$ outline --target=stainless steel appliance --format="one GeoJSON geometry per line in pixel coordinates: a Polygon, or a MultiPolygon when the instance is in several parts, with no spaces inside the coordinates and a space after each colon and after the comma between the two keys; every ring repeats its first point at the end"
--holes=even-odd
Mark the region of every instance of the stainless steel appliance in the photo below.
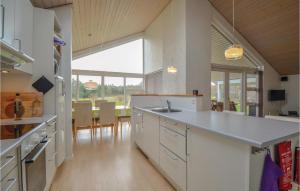
{"type": "Polygon", "coordinates": [[[47,124],[43,123],[34,128],[27,137],[22,141],[21,146],[21,155],[22,177],[22,185],[23,191],[43,191],[46,184],[46,174],[45,149],[48,143],[47,136],[47,132],[46,125],[47,124]]]}

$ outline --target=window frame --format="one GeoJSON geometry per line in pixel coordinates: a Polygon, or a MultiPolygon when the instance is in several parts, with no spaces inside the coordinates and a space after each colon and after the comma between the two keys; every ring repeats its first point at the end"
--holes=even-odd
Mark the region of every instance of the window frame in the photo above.
{"type": "Polygon", "coordinates": [[[105,93],[104,89],[105,83],[105,77],[119,77],[123,78],[123,82],[124,94],[123,93],[124,104],[126,105],[128,104],[126,98],[126,78],[138,78],[142,79],[142,90],[145,91],[145,81],[144,76],[143,74],[129,73],[114,72],[98,71],[80,70],[72,70],[72,75],[76,76],[77,81],[76,82],[76,97],[75,101],[76,101],[80,100],[79,95],[79,87],[78,89],[79,83],[79,77],[80,75],[91,76],[97,76],[101,77],[101,99],[104,99],[105,97],[105,93]]]}

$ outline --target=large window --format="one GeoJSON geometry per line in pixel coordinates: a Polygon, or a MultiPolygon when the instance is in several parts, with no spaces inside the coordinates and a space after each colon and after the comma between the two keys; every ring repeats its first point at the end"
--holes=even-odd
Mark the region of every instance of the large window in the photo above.
{"type": "Polygon", "coordinates": [[[139,39],[134,41],[115,47],[96,53],[77,59],[72,62],[72,69],[75,70],[103,71],[108,72],[117,72],[128,73],[143,74],[143,40],[139,39]]]}
{"type": "Polygon", "coordinates": [[[144,87],[143,80],[142,78],[126,78],[126,97],[125,97],[127,105],[130,103],[130,96],[128,96],[134,94],[138,93],[142,93],[144,91],[144,87]]]}
{"type": "Polygon", "coordinates": [[[144,91],[143,64],[143,40],[139,39],[128,43],[93,54],[77,59],[72,62],[72,68],[73,72],[72,79],[72,98],[75,100],[91,100],[92,102],[97,99],[104,99],[110,101],[115,102],[117,106],[128,106],[130,102],[130,94],[140,93],[144,91]]]}
{"type": "MultiPolygon", "coordinates": [[[[72,75],[72,99],[81,101],[90,100],[93,102],[94,100],[103,99],[114,102],[119,106],[129,106],[130,100],[130,95],[138,93],[144,93],[144,80],[142,77],[138,78],[128,77],[114,77],[102,75],[103,76],[79,75],[72,75]],[[79,79],[79,81],[76,80],[79,79]]],[[[104,74],[106,73],[101,73],[104,74]]]]}
{"type": "Polygon", "coordinates": [[[104,90],[105,100],[106,100],[117,103],[115,104],[117,105],[125,105],[124,90],[124,78],[120,77],[105,77],[104,80],[104,90]]]}
{"type": "Polygon", "coordinates": [[[79,90],[79,99],[82,100],[89,100],[89,99],[93,100],[101,96],[101,77],[99,76],[94,76],[80,75],[79,78],[79,82],[78,86],[79,90]]]}

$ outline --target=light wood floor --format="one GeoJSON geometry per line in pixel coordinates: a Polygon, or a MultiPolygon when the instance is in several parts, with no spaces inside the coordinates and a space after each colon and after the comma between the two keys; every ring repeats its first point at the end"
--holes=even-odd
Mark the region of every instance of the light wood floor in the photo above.
{"type": "Polygon", "coordinates": [[[132,147],[130,143],[130,128],[123,125],[122,137],[120,131],[117,138],[113,137],[109,129],[102,129],[102,139],[98,131],[97,138],[91,141],[89,131],[83,131],[79,132],[77,143],[74,144],[74,159],[67,161],[58,169],[51,188],[51,191],[172,191],[174,190],[170,185],[149,162],[141,153],[138,149],[132,147]]]}

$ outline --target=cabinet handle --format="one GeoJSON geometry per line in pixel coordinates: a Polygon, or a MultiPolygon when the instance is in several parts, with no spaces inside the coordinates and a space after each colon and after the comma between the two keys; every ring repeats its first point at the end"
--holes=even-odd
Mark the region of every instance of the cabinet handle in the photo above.
{"type": "Polygon", "coordinates": [[[0,168],[1,171],[3,168],[4,168],[12,161],[17,157],[15,156],[5,156],[7,157],[5,158],[10,160],[6,160],[8,161],[4,163],[0,168]]]}
{"type": "Polygon", "coordinates": [[[5,19],[5,8],[2,4],[1,6],[2,12],[2,28],[1,35],[1,39],[4,39],[4,33],[5,19]]]}
{"type": "Polygon", "coordinates": [[[175,161],[179,159],[177,158],[172,156],[164,149],[163,148],[164,153],[170,158],[175,161]]]}
{"type": "Polygon", "coordinates": [[[9,178],[7,182],[11,182],[7,188],[6,187],[5,191],[8,191],[12,189],[15,184],[17,180],[16,178],[11,178],[10,180],[9,178]]]}
{"type": "Polygon", "coordinates": [[[168,130],[164,129],[164,132],[175,137],[179,136],[178,135],[174,133],[169,132],[168,130]]]}

